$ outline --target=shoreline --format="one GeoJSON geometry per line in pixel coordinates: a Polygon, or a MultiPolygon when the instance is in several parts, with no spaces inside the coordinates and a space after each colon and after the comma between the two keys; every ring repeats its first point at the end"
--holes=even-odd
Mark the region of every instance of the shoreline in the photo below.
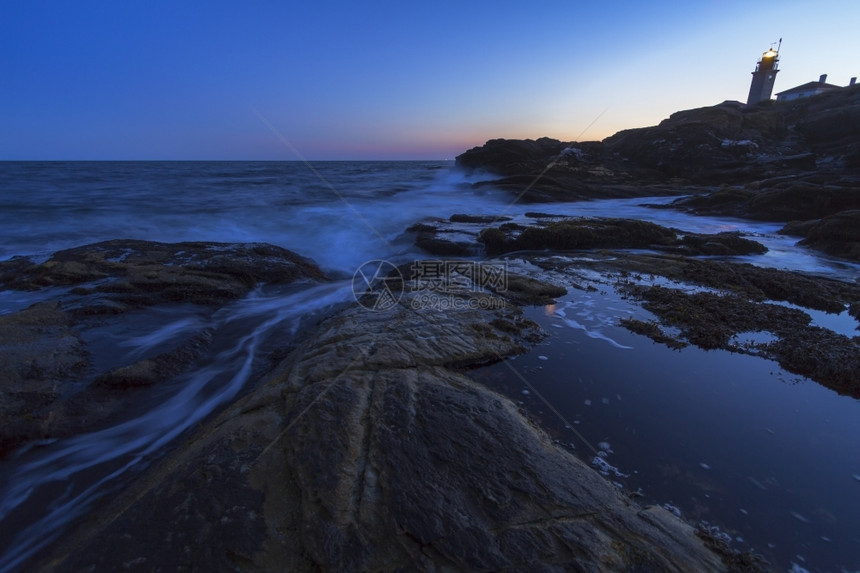
{"type": "MultiPolygon", "coordinates": [[[[671,253],[658,256],[650,255],[634,255],[617,253],[613,254],[607,250],[608,245],[603,243],[585,245],[592,250],[579,252],[597,252],[609,262],[601,263],[596,260],[584,263],[576,256],[568,260],[567,264],[582,265],[599,269],[603,264],[602,276],[616,275],[616,282],[620,287],[628,289],[629,295],[647,299],[648,289],[636,284],[632,277],[638,274],[654,273],[661,274],[671,280],[690,280],[693,276],[701,280],[706,277],[708,273],[701,273],[702,269],[710,267],[719,270],[726,265],[738,267],[737,263],[701,262],[693,272],[683,270],[685,260],[696,260],[691,254],[671,253]]],[[[88,320],[94,317],[109,315],[120,316],[125,312],[121,305],[127,305],[132,301],[137,304],[159,304],[166,300],[164,296],[146,286],[143,292],[147,293],[144,299],[134,292],[112,287],[108,290],[76,287],[78,296],[91,297],[92,301],[89,306],[80,306],[74,315],[81,319],[88,320]],[[118,295],[122,300],[117,299],[118,295]]],[[[134,391],[134,387],[140,384],[158,384],[157,380],[172,376],[170,369],[164,370],[165,366],[158,366],[160,360],[156,360],[152,365],[138,364],[130,371],[127,366],[113,371],[110,376],[111,383],[123,392],[134,391]]],[[[705,249],[724,248],[728,245],[742,246],[743,248],[756,249],[755,245],[750,241],[733,235],[717,236],[716,243],[714,238],[699,237],[688,240],[684,244],[675,245],[667,231],[648,227],[646,231],[657,235],[647,235],[649,240],[657,238],[658,242],[663,242],[665,247],[671,250],[680,248],[689,249],[693,248],[700,249],[706,245],[705,249]]],[[[517,304],[533,304],[537,301],[552,300],[553,296],[558,296],[558,291],[548,287],[544,277],[539,273],[528,280],[520,279],[511,284],[513,288],[509,291],[499,294],[508,299],[517,301],[517,304]]],[[[459,340],[475,339],[480,340],[503,340],[520,331],[522,327],[516,327],[517,321],[511,322],[509,318],[497,317],[494,324],[492,320],[484,324],[490,324],[489,328],[481,327],[473,327],[478,330],[470,331],[469,338],[464,338],[459,334],[459,340]]],[[[639,331],[664,344],[686,344],[690,342],[679,335],[669,336],[657,326],[646,325],[648,329],[643,329],[643,325],[631,322],[626,326],[633,332],[639,331]]],[[[168,364],[175,361],[180,357],[188,362],[181,363],[191,365],[197,355],[193,349],[195,344],[206,344],[206,340],[195,342],[192,338],[189,346],[180,346],[174,354],[161,355],[161,364],[168,364]]],[[[234,294],[230,294],[225,298],[218,298],[204,292],[194,290],[189,292],[190,300],[210,305],[217,300],[216,306],[234,297],[234,294]]],[[[67,281],[70,276],[77,277],[84,283],[93,279],[93,274],[79,267],[71,266],[79,274],[69,275],[69,265],[52,265],[67,281]]],[[[545,272],[563,271],[564,267],[563,261],[573,252],[554,251],[556,260],[548,264],[538,263],[537,268],[543,268],[545,272]]],[[[841,300],[841,304],[845,304],[846,297],[856,296],[857,288],[851,285],[844,285],[847,291],[833,290],[829,295],[818,293],[819,298],[830,296],[834,301],[841,300]]],[[[605,233],[616,241],[624,241],[623,233],[619,236],[617,224],[627,225],[623,220],[607,221],[610,226],[606,228],[605,233]]],[[[418,356],[410,360],[408,369],[428,367],[420,357],[421,353],[410,350],[404,353],[401,349],[400,356],[418,356]]],[[[557,226],[565,221],[556,217],[544,222],[539,216],[535,220],[535,228],[562,228],[557,226]]],[[[474,365],[476,360],[478,364],[487,359],[478,359],[472,357],[467,359],[444,360],[440,365],[452,363],[461,368],[470,365],[474,365]]],[[[776,280],[783,280],[787,277],[798,276],[797,280],[802,281],[802,277],[795,273],[788,273],[777,271],[766,271],[760,270],[759,273],[766,276],[774,272],[776,280]]],[[[49,275],[34,275],[32,271],[21,273],[21,269],[16,266],[15,271],[18,280],[34,280],[26,277],[40,276],[44,277],[49,275]]],[[[366,325],[366,321],[372,318],[365,311],[364,315],[353,313],[352,323],[366,325]]],[[[161,252],[166,250],[164,245],[141,243],[137,246],[161,252]]],[[[36,322],[43,331],[46,325],[51,324],[51,328],[63,328],[55,318],[51,321],[45,322],[36,322]]],[[[517,353],[524,351],[529,345],[534,344],[534,340],[524,345],[519,343],[515,345],[517,353]]],[[[223,284],[213,283],[206,283],[217,292],[224,292],[223,284]]],[[[152,262],[146,262],[146,272],[153,273],[157,276],[160,271],[151,266],[152,262]]],[[[350,310],[340,310],[335,316],[330,316],[325,320],[338,320],[337,317],[345,313],[349,316],[350,310]]],[[[287,363],[294,363],[297,359],[299,350],[295,350],[289,355],[295,358],[287,358],[287,363]]],[[[92,256],[87,254],[87,248],[82,248],[72,251],[83,255],[84,259],[92,256]]],[[[524,229],[510,227],[505,232],[519,233],[520,237],[524,229]]],[[[216,427],[223,422],[206,421],[203,426],[210,429],[214,423],[216,427]]],[[[274,251],[266,250],[270,247],[262,247],[260,253],[269,256],[274,251]]],[[[105,257],[96,257],[95,264],[105,265],[105,257]]],[[[511,350],[508,350],[494,357],[492,355],[490,361],[496,361],[511,350]]],[[[704,323],[697,328],[707,331],[713,324],[704,323]]],[[[58,308],[51,310],[42,306],[41,312],[56,312],[62,310],[58,308]]],[[[72,336],[68,331],[59,330],[57,336],[72,336]]],[[[374,337],[381,333],[372,334],[372,329],[364,334],[363,341],[368,336],[374,337]]],[[[751,296],[761,298],[761,294],[755,295],[753,291],[746,291],[745,296],[751,296]]],[[[745,348],[735,347],[733,351],[746,351],[750,353],[751,348],[745,348]]],[[[826,302],[817,303],[821,307],[833,309],[826,302]]],[[[566,288],[581,288],[574,282],[566,286],[566,288]]],[[[185,446],[173,446],[182,450],[187,449],[188,441],[185,446]]],[[[554,257],[545,254],[541,256],[548,260],[554,257]]],[[[149,285],[152,279],[146,279],[142,284],[149,285]]],[[[235,411],[235,406],[229,406],[226,411],[235,411]]],[[[742,559],[754,560],[753,556],[749,555],[742,559]]],[[[225,267],[221,264],[219,272],[224,272],[225,267]]],[[[256,394],[263,391],[258,389],[250,392],[256,394]]],[[[486,243],[475,243],[480,247],[486,246],[486,243]]],[[[248,268],[246,263],[242,263],[241,269],[248,268]]],[[[800,288],[799,297],[806,291],[800,288]]],[[[720,276],[719,272],[714,275],[718,281],[720,276]]],[[[174,449],[174,453],[167,455],[172,456],[176,455],[177,450],[174,449]]],[[[421,232],[427,233],[431,232],[426,228],[421,232]]],[[[533,328],[527,325],[523,328],[527,330],[533,328]]],[[[816,288],[814,283],[807,290],[816,288]]],[[[720,344],[726,346],[725,338],[720,344]]],[[[252,399],[246,396],[242,401],[252,399]]],[[[191,282],[196,281],[191,274],[191,282]]],[[[281,369],[288,367],[282,363],[281,369]]],[[[371,396],[366,396],[366,400],[371,400],[371,396]]],[[[157,470],[147,470],[147,475],[151,472],[157,470]]],[[[744,294],[743,290],[735,294],[744,294]]],[[[216,419],[222,419],[223,413],[216,419]]],[[[571,227],[575,233],[576,226],[571,227]]],[[[652,288],[663,288],[659,285],[652,288]]],[[[271,388],[264,392],[272,392],[271,388]]],[[[279,416],[287,416],[283,412],[279,416]]],[[[70,558],[76,559],[78,558],[70,555],[70,558]]],[[[73,259],[79,262],[83,259],[73,259]]],[[[833,283],[838,281],[824,281],[833,283]]],[[[367,342],[375,346],[376,343],[367,342]]],[[[691,336],[688,332],[685,337],[691,336]]],[[[67,258],[67,263],[72,260],[67,258]]],[[[312,276],[315,271],[310,271],[312,276]]],[[[498,300],[504,300],[500,296],[498,300]]],[[[508,301],[505,305],[511,305],[508,301]]],[[[194,441],[198,438],[190,438],[194,441]]],[[[159,461],[159,467],[163,467],[159,461]]],[[[21,262],[17,260],[16,265],[21,262]]],[[[485,221],[479,218],[476,220],[485,221]]],[[[218,248],[223,251],[223,247],[218,248]]],[[[167,248],[167,253],[171,249],[167,248]]],[[[299,392],[299,387],[295,390],[299,392]]],[[[241,413],[236,415],[241,417],[241,413]]],[[[736,554],[734,558],[739,558],[736,554]]]]}
{"type": "MultiPolygon", "coordinates": [[[[228,511],[230,536],[219,541],[228,553],[261,565],[279,563],[300,570],[313,566],[351,568],[414,566],[496,567],[537,562],[561,565],[573,556],[542,540],[548,535],[564,545],[585,535],[591,540],[575,550],[578,563],[590,561],[608,571],[645,562],[669,570],[721,570],[724,566],[689,527],[661,507],[639,508],[591,469],[550,442],[541,431],[522,418],[506,399],[470,382],[449,366],[482,363],[523,351],[541,336],[534,323],[522,319],[518,308],[498,297],[494,310],[424,311],[410,303],[425,289],[407,290],[401,305],[374,314],[354,305],[324,320],[313,335],[279,365],[260,388],[234,404],[146,472],[151,476],[89,519],[91,526],[61,542],[51,562],[66,569],[101,562],[176,562],[183,547],[212,547],[212,542],[198,533],[222,514],[218,503],[195,501],[194,491],[215,491],[229,484],[238,505],[228,511]],[[163,511],[173,514],[170,542],[158,541],[158,554],[141,554],[138,542],[127,544],[124,535],[148,538],[164,524],[163,511]],[[105,556],[86,548],[103,546],[108,538],[115,555],[105,556]],[[321,540],[333,536],[339,542],[322,545],[321,540]],[[210,464],[220,459],[218,474],[210,464]]],[[[449,294],[467,299],[484,295],[459,282],[449,284],[449,294]]],[[[195,565],[223,563],[221,553],[193,552],[195,565]]]]}

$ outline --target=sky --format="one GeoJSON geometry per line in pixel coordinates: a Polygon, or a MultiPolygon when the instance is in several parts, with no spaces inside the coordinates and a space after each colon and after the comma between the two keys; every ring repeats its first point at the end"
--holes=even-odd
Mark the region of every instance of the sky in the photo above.
{"type": "Polygon", "coordinates": [[[551,137],[567,141],[600,140],[622,129],[655,125],[675,111],[746,99],[753,70],[762,53],[783,38],[775,93],[828,75],[828,82],[843,86],[860,73],[860,4],[857,0],[756,2],[727,0],[667,1],[424,1],[184,1],[0,0],[0,160],[280,160],[449,159],[490,139],[551,137]]]}

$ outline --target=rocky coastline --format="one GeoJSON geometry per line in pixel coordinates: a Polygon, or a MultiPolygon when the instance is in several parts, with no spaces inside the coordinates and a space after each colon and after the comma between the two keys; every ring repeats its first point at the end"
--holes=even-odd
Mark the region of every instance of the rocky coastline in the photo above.
{"type": "MultiPolygon", "coordinates": [[[[657,127],[624,131],[602,142],[493,140],[458,157],[459,167],[489,173],[479,185],[509,190],[517,200],[542,203],[525,221],[469,213],[419,221],[406,231],[429,257],[469,257],[491,267],[515,257],[531,270],[509,274],[505,289],[492,289],[450,267],[431,284],[401,280],[398,303],[376,313],[353,303],[308,327],[292,345],[273,353],[271,364],[239,399],[185,434],[146,470],[35,559],[42,570],[155,570],[164,565],[204,570],[429,570],[757,571],[770,569],[758,556],[734,551],[709,533],[656,506],[643,506],[547,435],[516,403],[469,378],[469,369],[528,351],[545,333],[523,315],[522,306],[547,303],[582,286],[577,274],[586,268],[657,316],[656,321],[625,320],[622,326],[673,348],[694,345],[765,357],[841,393],[860,398],[860,340],[815,326],[803,308],[860,317],[860,281],[840,281],[733,261],[767,251],[755,238],[733,233],[699,234],[636,220],[571,218],[553,215],[551,202],[660,195],[684,196],[663,207],[778,222],[807,246],[849,261],[860,261],[860,90],[855,87],[787,106],[726,104],[675,114],[657,127]],[[425,303],[440,281],[453,306],[441,312],[425,303]],[[768,342],[738,343],[737,334],[768,331],[768,342]]],[[[212,312],[266,284],[301,288],[331,280],[312,261],[283,248],[263,244],[175,243],[117,240],[60,251],[43,262],[20,257],[0,262],[0,288],[40,294],[39,302],[0,317],[0,351],[3,384],[0,411],[0,456],[43,442],[104,428],[131,412],[137,396],[186,372],[214,344],[211,330],[191,329],[149,358],[121,364],[102,358],[85,333],[110,321],[133,322],[141,309],[186,305],[212,312]]]]}
{"type": "Polygon", "coordinates": [[[664,207],[705,215],[710,214],[784,223],[783,233],[802,239],[802,244],[844,258],[860,262],[860,192],[860,86],[782,104],[764,102],[752,107],[729,101],[715,106],[677,112],[656,126],[622,131],[600,142],[563,142],[548,138],[533,140],[491,140],[456,157],[458,167],[486,173],[486,178],[474,185],[508,189],[518,201],[541,203],[609,198],[686,195],[664,207]]]}
{"type": "MultiPolygon", "coordinates": [[[[489,295],[457,276],[445,275],[446,293],[465,303],[444,313],[421,306],[427,285],[406,283],[401,303],[375,314],[356,304],[326,319],[250,393],[192,434],[56,546],[39,566],[49,570],[106,570],[129,566],[147,570],[165,563],[196,568],[320,570],[460,570],[520,568],[540,563],[545,570],[564,570],[573,563],[596,570],[725,571],[731,563],[762,567],[753,556],[736,554],[661,507],[639,505],[535,426],[514,402],[470,380],[465,369],[523,352],[544,336],[535,323],[523,318],[521,308],[501,295],[489,295]]],[[[512,277],[513,296],[521,301],[551,300],[566,290],[526,277],[512,277]]],[[[165,249],[165,245],[141,244],[148,249],[165,249]]]]}

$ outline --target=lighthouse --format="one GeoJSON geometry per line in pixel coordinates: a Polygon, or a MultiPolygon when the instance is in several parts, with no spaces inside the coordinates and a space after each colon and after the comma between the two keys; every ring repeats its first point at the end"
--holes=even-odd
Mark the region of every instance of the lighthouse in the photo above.
{"type": "MultiPolygon", "coordinates": [[[[747,105],[753,105],[764,100],[770,100],[777,72],[779,47],[775,51],[771,45],[770,49],[762,54],[761,60],[757,63],[756,69],[752,74],[752,80],[748,98],[747,105]]],[[[781,38],[779,44],[781,47],[781,38]]]]}

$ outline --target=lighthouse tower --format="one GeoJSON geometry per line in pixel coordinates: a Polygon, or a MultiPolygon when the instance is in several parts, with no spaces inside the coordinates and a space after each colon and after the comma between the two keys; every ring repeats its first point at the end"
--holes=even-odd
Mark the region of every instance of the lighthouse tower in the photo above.
{"type": "MultiPolygon", "coordinates": [[[[752,80],[748,98],[747,105],[752,105],[764,100],[770,100],[777,72],[779,46],[776,51],[772,47],[762,55],[761,59],[757,64],[756,69],[752,74],[752,80]]],[[[781,47],[781,38],[779,44],[781,47]]]]}

